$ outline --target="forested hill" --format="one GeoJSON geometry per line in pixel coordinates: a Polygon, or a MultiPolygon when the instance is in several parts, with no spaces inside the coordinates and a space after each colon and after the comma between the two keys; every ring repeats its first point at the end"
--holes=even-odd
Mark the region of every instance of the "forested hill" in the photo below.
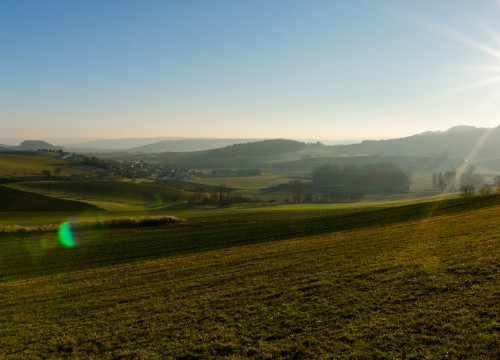
{"type": "Polygon", "coordinates": [[[314,148],[324,147],[323,145],[318,143],[314,144],[307,144],[302,142],[291,140],[278,139],[274,140],[267,140],[255,142],[250,142],[243,144],[236,144],[222,148],[207,151],[207,156],[222,157],[247,156],[274,156],[286,153],[291,153],[314,148]]]}
{"type": "Polygon", "coordinates": [[[50,150],[54,150],[65,149],[61,146],[56,146],[49,143],[45,141],[39,140],[26,140],[22,142],[17,146],[12,146],[0,144],[0,149],[14,151],[12,150],[23,151],[35,151],[41,149],[50,150]]]}
{"type": "Polygon", "coordinates": [[[164,152],[180,152],[201,151],[223,147],[243,142],[256,141],[259,139],[168,139],[153,143],[136,147],[130,149],[131,152],[153,153],[164,152]]]}
{"type": "Polygon", "coordinates": [[[26,140],[21,143],[16,149],[21,150],[36,150],[40,149],[57,150],[63,148],[60,146],[55,146],[47,142],[39,140],[26,140]]]}
{"type": "Polygon", "coordinates": [[[292,140],[276,139],[274,140],[266,140],[241,144],[229,145],[225,147],[206,151],[187,154],[183,158],[181,162],[186,165],[192,166],[212,164],[214,166],[238,166],[242,167],[253,166],[262,166],[263,161],[281,160],[290,158],[303,156],[316,151],[327,151],[328,147],[319,143],[309,144],[292,140]]]}
{"type": "Polygon", "coordinates": [[[444,157],[465,158],[470,157],[472,153],[476,152],[476,159],[496,157],[500,156],[500,126],[492,129],[482,128],[478,128],[467,126],[458,126],[442,132],[427,132],[409,137],[378,141],[366,140],[358,144],[344,145],[336,146],[339,153],[350,154],[389,155],[414,156],[444,157]]]}

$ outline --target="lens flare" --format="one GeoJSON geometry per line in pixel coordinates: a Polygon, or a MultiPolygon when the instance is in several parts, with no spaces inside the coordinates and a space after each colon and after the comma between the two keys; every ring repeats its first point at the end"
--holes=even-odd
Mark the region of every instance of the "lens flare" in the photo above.
{"type": "Polygon", "coordinates": [[[58,231],[58,235],[60,243],[66,247],[73,247],[75,246],[75,242],[73,234],[70,226],[67,222],[63,222],[65,223],[62,223],[58,231]]]}

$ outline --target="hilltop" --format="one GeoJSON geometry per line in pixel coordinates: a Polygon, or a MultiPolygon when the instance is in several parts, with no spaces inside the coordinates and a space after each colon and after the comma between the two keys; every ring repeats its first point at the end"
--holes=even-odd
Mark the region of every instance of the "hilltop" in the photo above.
{"type": "Polygon", "coordinates": [[[218,167],[272,167],[282,169],[310,170],[314,167],[328,162],[343,164],[354,163],[360,165],[379,162],[393,162],[408,170],[425,169],[429,170],[441,166],[456,168],[466,159],[471,162],[480,162],[482,166],[493,171],[500,171],[500,127],[490,129],[465,126],[458,126],[442,132],[427,132],[408,137],[386,140],[366,140],[358,144],[340,145],[324,145],[318,142],[314,143],[308,143],[292,140],[278,139],[258,141],[231,145],[211,150],[170,154],[165,154],[166,158],[173,162],[187,166],[203,168],[218,167]]]}
{"type": "Polygon", "coordinates": [[[358,144],[342,145],[337,146],[338,152],[350,155],[359,154],[382,155],[415,156],[462,158],[469,158],[473,156],[477,159],[483,158],[496,157],[500,156],[500,126],[495,128],[479,128],[468,126],[458,126],[442,132],[426,132],[408,137],[386,140],[366,140],[358,144]]]}
{"type": "Polygon", "coordinates": [[[271,162],[303,157],[318,152],[328,152],[327,147],[319,143],[309,144],[293,140],[281,139],[276,139],[272,140],[266,140],[229,145],[225,147],[216,149],[191,153],[186,153],[177,159],[177,162],[193,167],[205,167],[209,166],[216,167],[222,167],[226,166],[231,167],[266,167],[271,162]]]}
{"type": "MultiPolygon", "coordinates": [[[[267,155],[272,156],[317,148],[320,142],[306,142],[298,140],[278,139],[212,138],[171,138],[160,137],[154,138],[101,139],[84,142],[65,143],[64,147],[39,140],[25,140],[18,146],[0,145],[5,148],[21,150],[49,149],[56,150],[60,148],[79,149],[93,152],[117,150],[133,153],[158,153],[173,152],[178,153],[212,151],[206,154],[228,157],[228,152],[233,152],[233,156],[248,156],[257,155],[262,156],[267,151],[267,155]],[[217,151],[211,150],[224,149],[217,151]]],[[[365,140],[358,143],[338,145],[322,145],[321,151],[327,152],[331,155],[370,155],[440,157],[444,156],[464,158],[471,154],[475,146],[480,145],[477,154],[477,158],[497,157],[499,153],[497,144],[500,143],[500,126],[493,128],[479,128],[471,126],[456,126],[444,131],[429,131],[407,137],[382,140],[365,140]]]]}
{"type": "MultiPolygon", "coordinates": [[[[188,139],[156,138],[146,139],[142,138],[95,140],[85,143],[80,143],[81,146],[96,146],[101,148],[80,148],[82,153],[99,153],[104,158],[134,162],[148,158],[157,162],[168,162],[178,166],[202,169],[219,168],[266,168],[298,170],[310,170],[316,166],[328,163],[348,164],[353,163],[360,166],[378,162],[392,162],[406,170],[413,171],[424,169],[426,171],[443,168],[454,169],[460,166],[466,158],[469,162],[475,163],[486,173],[493,174],[500,171],[500,126],[495,128],[478,128],[470,126],[457,126],[444,131],[426,132],[408,137],[384,140],[365,140],[357,144],[339,145],[325,145],[319,142],[307,142],[285,139],[269,139],[265,140],[247,139],[188,139]],[[142,145],[122,149],[118,152],[112,152],[115,148],[133,144],[142,145]],[[163,140],[150,143],[159,139],[163,140]]],[[[18,146],[8,146],[9,151],[27,149],[42,148],[55,150],[61,148],[45,141],[24,141],[18,146]]]]}
{"type": "Polygon", "coordinates": [[[132,152],[150,153],[169,152],[185,152],[200,151],[218,148],[240,143],[255,141],[257,139],[209,139],[200,138],[196,139],[169,139],[154,143],[129,149],[132,152]]]}
{"type": "Polygon", "coordinates": [[[10,147],[13,149],[18,150],[36,150],[40,149],[53,150],[57,150],[62,149],[62,147],[53,145],[45,141],[37,140],[27,140],[22,142],[19,146],[10,147]]]}

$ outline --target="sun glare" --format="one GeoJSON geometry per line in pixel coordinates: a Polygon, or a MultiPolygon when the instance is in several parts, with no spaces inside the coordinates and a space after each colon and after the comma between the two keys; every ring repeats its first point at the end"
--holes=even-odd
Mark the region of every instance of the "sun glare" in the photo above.
{"type": "MultiPolygon", "coordinates": [[[[480,81],[471,84],[467,84],[458,88],[452,90],[452,92],[463,92],[494,85],[500,83],[500,66],[496,65],[491,65],[489,66],[478,66],[473,68],[474,71],[489,72],[493,74],[480,81]]],[[[446,30],[444,34],[461,43],[492,56],[497,63],[500,63],[500,48],[495,48],[452,31],[446,30]]],[[[477,106],[474,112],[479,113],[487,108],[491,106],[495,106],[496,102],[500,97],[500,90],[496,91],[477,106]]],[[[497,34],[487,26],[481,23],[479,26],[487,36],[493,40],[500,46],[500,35],[497,34]]],[[[495,114],[492,119],[482,119],[481,122],[485,125],[495,126],[498,125],[498,118],[500,113],[499,109],[495,109],[495,114]]]]}
{"type": "MultiPolygon", "coordinates": [[[[468,164],[473,161],[492,133],[495,127],[499,125],[500,112],[499,108],[495,108],[493,118],[485,119],[480,120],[483,125],[489,127],[480,138],[474,147],[464,160],[461,165],[457,170],[457,176],[464,172],[468,164]]],[[[452,92],[460,92],[471,91],[496,84],[500,84],[500,66],[495,65],[491,66],[478,66],[471,69],[475,71],[490,72],[494,74],[480,81],[471,84],[467,84],[458,88],[452,90],[452,92]]],[[[459,42],[485,53],[493,56],[496,61],[500,63],[500,50],[489,46],[471,39],[467,37],[451,31],[444,31],[444,34],[459,42]]],[[[488,107],[496,105],[496,101],[500,98],[500,90],[498,90],[478,105],[474,111],[479,114],[488,107]]],[[[484,24],[480,24],[480,28],[493,40],[500,45],[500,35],[497,34],[484,24]]],[[[497,0],[497,4],[500,6],[500,0],[497,0]]]]}
{"type": "Polygon", "coordinates": [[[74,247],[75,245],[75,240],[70,226],[69,223],[65,222],[63,223],[62,223],[58,231],[58,235],[60,243],[66,247],[74,247]]]}

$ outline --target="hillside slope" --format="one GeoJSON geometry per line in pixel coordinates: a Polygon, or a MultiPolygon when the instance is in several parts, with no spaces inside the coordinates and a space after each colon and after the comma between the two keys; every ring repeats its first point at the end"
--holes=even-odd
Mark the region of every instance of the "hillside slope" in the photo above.
{"type": "Polygon", "coordinates": [[[130,151],[133,152],[154,153],[165,152],[187,152],[208,150],[228,146],[235,144],[244,143],[252,141],[257,141],[257,139],[205,139],[169,139],[141,146],[131,148],[130,151]]]}
{"type": "Polygon", "coordinates": [[[73,161],[57,159],[58,154],[51,152],[14,151],[9,151],[11,152],[0,153],[0,177],[6,177],[19,178],[37,176],[41,176],[41,172],[44,170],[49,170],[53,175],[56,169],[60,169],[60,176],[70,176],[74,174],[78,174],[92,172],[79,163],[73,161]]]}
{"type": "Polygon", "coordinates": [[[346,145],[339,145],[338,148],[341,153],[352,154],[389,155],[412,156],[428,156],[437,158],[441,157],[452,158],[467,158],[470,160],[496,157],[500,155],[500,126],[491,129],[490,128],[460,127],[455,127],[443,132],[428,132],[408,137],[387,140],[373,141],[366,140],[358,144],[346,145]]]}
{"type": "Polygon", "coordinates": [[[428,219],[324,235],[155,260],[138,262],[0,284],[0,357],[25,358],[151,358],[204,359],[227,358],[283,359],[352,358],[464,358],[491,359],[500,357],[499,319],[500,305],[498,301],[500,282],[498,263],[500,248],[498,233],[500,227],[499,206],[428,219]]]}
{"type": "Polygon", "coordinates": [[[90,203],[108,210],[127,210],[140,209],[154,207],[160,207],[165,203],[171,203],[188,200],[189,195],[184,191],[160,185],[145,183],[134,183],[119,181],[39,181],[35,182],[22,182],[8,185],[9,187],[41,194],[58,198],[83,201],[90,203]]]}
{"type": "Polygon", "coordinates": [[[24,212],[28,211],[45,212],[58,212],[67,211],[67,213],[94,210],[92,211],[100,210],[98,207],[84,202],[60,199],[33,193],[0,186],[0,212],[24,212]]]}
{"type": "Polygon", "coordinates": [[[267,140],[230,145],[225,147],[201,152],[188,153],[178,160],[178,162],[192,167],[206,168],[207,167],[236,167],[240,168],[249,167],[264,167],[269,166],[269,162],[294,158],[299,158],[306,155],[310,152],[325,151],[328,147],[318,143],[312,144],[291,140],[281,139],[275,139],[273,140],[267,140]]]}

